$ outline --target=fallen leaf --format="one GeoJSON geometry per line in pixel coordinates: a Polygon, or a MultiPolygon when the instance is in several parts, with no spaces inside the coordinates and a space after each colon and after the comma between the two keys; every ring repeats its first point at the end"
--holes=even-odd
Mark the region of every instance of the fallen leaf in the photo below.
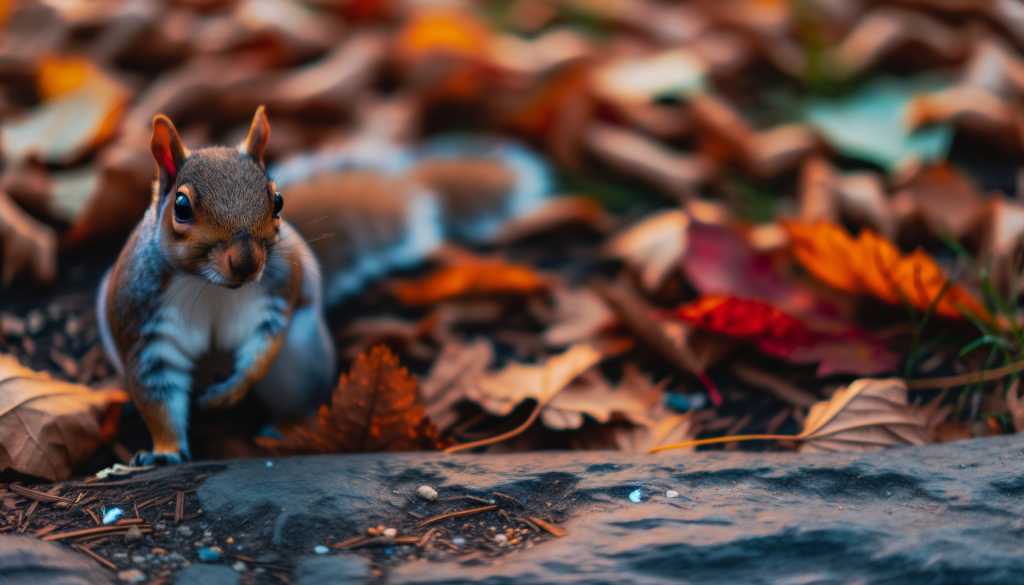
{"type": "Polygon", "coordinates": [[[912,127],[908,114],[912,98],[916,93],[943,88],[942,82],[927,78],[914,78],[905,80],[881,79],[863,86],[851,95],[837,99],[815,98],[804,106],[806,120],[842,155],[874,163],[891,173],[896,173],[914,164],[944,159],[952,142],[953,134],[950,125],[940,125],[918,129],[912,127]]]}
{"type": "Polygon", "coordinates": [[[950,413],[948,408],[931,405],[922,408],[908,404],[906,384],[901,378],[885,379],[861,379],[838,391],[829,400],[818,402],[812,406],[805,422],[805,430],[798,435],[747,435],[718,437],[710,439],[694,440],[656,447],[652,451],[746,440],[794,440],[802,442],[798,450],[802,452],[829,453],[847,451],[859,452],[877,450],[895,446],[931,444],[935,442],[934,428],[950,413]]]}
{"type": "Polygon", "coordinates": [[[612,168],[650,183],[679,200],[685,200],[693,197],[698,186],[709,179],[711,170],[708,162],[699,157],[673,151],[662,144],[639,133],[602,123],[594,122],[587,127],[582,141],[594,155],[612,168]]]}
{"type": "Polygon", "coordinates": [[[500,261],[490,262],[477,261],[442,268],[421,280],[398,283],[393,289],[394,296],[407,305],[428,305],[455,298],[469,296],[498,295],[527,295],[544,290],[547,286],[545,280],[531,268],[523,265],[508,264],[500,261]]]}
{"type": "Polygon", "coordinates": [[[947,62],[952,62],[962,59],[969,49],[968,35],[948,25],[941,20],[924,12],[889,6],[880,6],[864,14],[838,46],[827,52],[825,56],[829,73],[839,79],[849,78],[862,72],[885,57],[906,46],[911,45],[947,62]]]}
{"type": "MultiPolygon", "coordinates": [[[[869,294],[890,304],[901,305],[905,300],[920,311],[926,311],[946,286],[948,278],[930,256],[919,250],[907,255],[902,254],[895,245],[866,229],[862,230],[855,241],[842,227],[823,222],[807,225],[788,222],[784,224],[792,239],[796,257],[811,274],[831,287],[853,294],[869,294]]],[[[937,315],[950,318],[962,318],[964,309],[983,319],[990,319],[990,313],[963,287],[952,283],[934,308],[937,315]]]]}
{"type": "Polygon", "coordinates": [[[706,68],[702,60],[693,52],[683,47],[640,57],[630,57],[613,60],[594,69],[591,79],[593,90],[598,97],[611,101],[644,104],[664,97],[683,98],[704,90],[706,68]]]}
{"type": "MultiPolygon", "coordinates": [[[[620,450],[629,453],[646,453],[658,447],[694,440],[701,428],[696,424],[697,414],[694,410],[683,414],[676,414],[663,410],[660,417],[650,426],[638,426],[630,428],[615,429],[614,439],[620,450]]],[[[685,452],[696,452],[696,447],[681,448],[685,452]]]]}
{"type": "Polygon", "coordinates": [[[1014,425],[1014,432],[1024,432],[1024,397],[1019,396],[1020,382],[1020,378],[1017,378],[1009,388],[1006,395],[1006,404],[1012,418],[1014,425]]]}
{"type": "Polygon", "coordinates": [[[671,317],[693,323],[704,329],[751,343],[763,352],[796,363],[818,363],[817,376],[827,376],[840,373],[863,375],[873,375],[894,371],[901,357],[887,350],[881,342],[866,332],[851,326],[847,331],[824,333],[812,331],[799,320],[762,301],[716,296],[706,296],[667,314],[671,317]]]}
{"type": "Polygon", "coordinates": [[[981,213],[979,225],[980,241],[978,248],[977,259],[981,264],[990,266],[989,273],[993,286],[1005,296],[1009,298],[1015,284],[1020,285],[1019,255],[1024,237],[1024,207],[1018,202],[997,197],[992,199],[981,213]]]}
{"type": "Polygon", "coordinates": [[[13,356],[0,353],[0,470],[9,469],[54,481],[62,481],[70,477],[75,467],[90,457],[101,442],[101,419],[110,407],[125,403],[130,399],[126,392],[114,389],[94,390],[82,385],[53,380],[48,373],[35,371],[21,366],[13,356]]]}
{"type": "Polygon", "coordinates": [[[923,167],[905,182],[893,197],[893,208],[911,211],[901,213],[900,220],[906,222],[908,215],[919,216],[935,235],[947,234],[955,239],[959,240],[967,235],[975,226],[984,208],[984,202],[977,188],[972,182],[946,162],[942,162],[923,167]]]}
{"type": "Polygon", "coordinates": [[[613,220],[600,204],[590,198],[581,196],[562,196],[548,200],[538,209],[529,215],[511,220],[503,224],[490,242],[496,244],[507,244],[572,226],[585,226],[594,232],[602,234],[611,229],[613,220]]]}
{"type": "Polygon", "coordinates": [[[817,403],[811,407],[807,417],[805,431],[799,436],[804,440],[798,451],[823,453],[845,451],[868,451],[903,445],[923,445],[935,442],[929,427],[928,412],[923,408],[909,405],[907,401],[907,389],[902,379],[894,378],[882,380],[861,379],[856,381],[848,387],[837,391],[830,400],[817,403]]]}
{"type": "Polygon", "coordinates": [[[896,234],[896,219],[881,178],[876,173],[864,171],[849,173],[840,173],[823,158],[815,157],[806,162],[801,170],[799,198],[800,206],[798,216],[803,223],[814,223],[818,221],[837,223],[843,218],[860,225],[865,225],[891,240],[896,234]]]}
{"type": "Polygon", "coordinates": [[[643,286],[652,293],[657,290],[672,270],[678,269],[680,261],[686,252],[688,240],[687,233],[690,222],[688,215],[680,209],[670,209],[650,214],[638,223],[615,237],[608,245],[608,251],[614,257],[620,258],[640,273],[643,286]]]}
{"type": "Polygon", "coordinates": [[[599,372],[592,370],[583,373],[549,401],[541,414],[541,421],[549,428],[561,430],[580,428],[584,423],[583,415],[587,415],[600,423],[608,423],[614,414],[619,414],[632,423],[643,426],[653,426],[652,414],[661,404],[661,398],[664,382],[655,385],[632,364],[627,364],[620,384],[614,390],[599,372]]]}
{"type": "Polygon", "coordinates": [[[722,100],[710,95],[699,95],[690,102],[701,140],[699,149],[707,157],[716,161],[737,164],[757,177],[770,178],[795,167],[818,149],[819,141],[809,128],[798,124],[782,125],[760,131],[755,130],[740,114],[722,100]]]}
{"type": "Polygon", "coordinates": [[[24,119],[7,122],[0,130],[0,146],[8,160],[20,160],[35,156],[48,163],[67,164],[79,159],[111,137],[116,132],[119,119],[123,113],[129,97],[128,91],[111,76],[92,63],[82,58],[47,58],[39,66],[37,81],[44,102],[24,119]]]}
{"type": "Polygon", "coordinates": [[[537,75],[553,69],[568,62],[588,56],[592,51],[591,44],[587,38],[575,30],[567,28],[557,28],[545,32],[533,39],[527,40],[517,36],[500,34],[492,37],[488,47],[488,58],[492,65],[507,72],[522,75],[537,75]]]}
{"type": "Polygon", "coordinates": [[[420,382],[420,395],[425,407],[426,415],[443,430],[456,421],[456,416],[450,408],[468,396],[477,382],[490,366],[494,358],[493,350],[490,342],[485,339],[476,339],[469,345],[455,340],[447,342],[428,373],[420,382]]]}
{"type": "Polygon", "coordinates": [[[430,450],[443,448],[445,444],[434,425],[426,415],[424,407],[417,403],[417,382],[399,362],[386,346],[377,346],[357,359],[347,374],[342,374],[338,386],[334,389],[330,405],[322,405],[318,414],[318,428],[314,431],[298,428],[285,435],[282,441],[259,439],[260,444],[283,454],[318,453],[352,453],[386,451],[430,450]]]}
{"type": "Polygon", "coordinates": [[[405,25],[394,40],[397,53],[405,59],[413,60],[434,54],[445,54],[480,59],[486,54],[491,33],[486,24],[468,11],[439,7],[428,7],[418,11],[405,25]]]}
{"type": "Polygon", "coordinates": [[[552,322],[542,335],[545,342],[549,345],[558,347],[591,340],[603,330],[615,324],[617,320],[615,314],[598,294],[589,288],[570,289],[556,286],[552,292],[554,309],[551,315],[552,322]]]}
{"type": "Polygon", "coordinates": [[[55,280],[57,265],[57,237],[52,228],[35,220],[20,209],[4,192],[0,191],[0,252],[2,252],[2,277],[0,283],[4,289],[20,274],[28,272],[37,283],[50,284],[55,280]]]}

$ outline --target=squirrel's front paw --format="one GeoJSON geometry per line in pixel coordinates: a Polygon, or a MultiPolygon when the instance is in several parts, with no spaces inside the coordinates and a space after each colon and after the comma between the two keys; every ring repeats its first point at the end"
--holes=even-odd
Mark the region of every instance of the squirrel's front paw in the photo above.
{"type": "Polygon", "coordinates": [[[171,465],[177,465],[183,463],[185,460],[180,453],[152,453],[145,451],[138,451],[130,463],[130,467],[166,466],[171,465]]]}

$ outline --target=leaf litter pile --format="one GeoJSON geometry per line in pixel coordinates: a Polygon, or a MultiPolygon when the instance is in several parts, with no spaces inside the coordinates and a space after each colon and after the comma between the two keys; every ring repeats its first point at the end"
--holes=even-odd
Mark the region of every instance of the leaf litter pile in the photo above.
{"type": "MultiPolygon", "coordinates": [[[[1024,428],[1024,400],[1018,392],[1024,337],[1019,301],[1024,227],[1020,165],[1024,150],[1024,15],[1014,1],[719,0],[598,2],[567,0],[420,3],[395,0],[195,0],[158,3],[17,0],[0,4],[0,460],[0,532],[21,532],[86,547],[103,566],[160,578],[206,549],[230,545],[212,524],[193,535],[189,523],[202,521],[193,490],[210,469],[129,471],[118,466],[149,445],[147,432],[99,345],[94,308],[95,285],[148,204],[154,166],[148,148],[151,117],[160,112],[174,119],[188,148],[239,142],[257,105],[265,104],[274,129],[265,156],[273,170],[301,167],[324,176],[300,187],[311,201],[408,188],[455,189],[470,206],[516,181],[468,161],[436,162],[403,174],[390,171],[405,154],[443,135],[468,133],[519,141],[544,157],[552,171],[548,198],[534,213],[500,226],[483,245],[451,239],[417,266],[375,277],[328,316],[345,372],[318,416],[256,436],[269,418],[249,399],[229,412],[197,413],[189,437],[197,460],[418,449],[489,454],[553,449],[862,451],[1016,432],[1024,428]],[[125,515],[107,525],[102,516],[115,507],[125,515]]],[[[497,555],[563,533],[537,494],[456,494],[455,500],[410,498],[409,516],[326,545],[373,550],[379,545],[456,555],[497,555]],[[468,546],[452,536],[481,518],[486,527],[468,546]]],[[[262,561],[230,548],[229,559],[286,581],[288,558],[262,561]]],[[[322,259],[339,252],[345,233],[319,241],[322,259]]]]}

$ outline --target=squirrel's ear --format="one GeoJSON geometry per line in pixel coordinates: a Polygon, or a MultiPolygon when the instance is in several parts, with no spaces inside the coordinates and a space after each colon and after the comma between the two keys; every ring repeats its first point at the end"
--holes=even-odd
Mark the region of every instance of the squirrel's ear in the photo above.
{"type": "Polygon", "coordinates": [[[177,175],[189,153],[182,144],[173,123],[165,116],[161,114],[154,117],[153,124],[153,133],[151,139],[151,151],[158,168],[159,192],[161,196],[165,195],[174,183],[177,175]]]}
{"type": "Polygon", "coordinates": [[[260,105],[256,112],[249,133],[245,142],[239,145],[239,152],[247,155],[255,161],[262,167],[264,167],[263,156],[264,151],[269,139],[270,131],[270,126],[264,110],[264,106],[260,105]]]}

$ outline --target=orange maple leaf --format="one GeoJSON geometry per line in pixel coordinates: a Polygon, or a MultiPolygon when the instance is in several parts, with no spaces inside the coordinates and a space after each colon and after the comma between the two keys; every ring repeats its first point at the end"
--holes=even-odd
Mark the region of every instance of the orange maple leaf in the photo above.
{"type": "MultiPolygon", "coordinates": [[[[919,249],[906,256],[891,242],[864,228],[855,240],[842,227],[825,222],[819,222],[814,225],[785,222],[785,226],[792,240],[796,257],[811,274],[831,287],[853,294],[868,294],[891,304],[901,304],[905,300],[920,311],[926,311],[946,286],[948,277],[929,255],[919,249]]],[[[985,320],[991,320],[988,310],[962,286],[952,284],[936,304],[935,313],[942,317],[959,318],[969,312],[985,320]]]]}
{"type": "Polygon", "coordinates": [[[318,414],[318,428],[314,430],[296,428],[286,435],[283,441],[260,439],[259,443],[282,454],[433,450],[446,447],[450,442],[440,440],[438,431],[425,414],[423,405],[417,403],[417,381],[401,366],[397,357],[385,346],[378,346],[360,355],[347,374],[342,374],[338,386],[334,389],[330,405],[322,405],[318,414]]]}
{"type": "Polygon", "coordinates": [[[412,18],[396,38],[396,46],[398,54],[408,59],[413,59],[432,53],[442,53],[473,58],[482,56],[486,50],[491,35],[488,26],[474,15],[464,11],[447,8],[429,8],[421,11],[412,18]]]}
{"type": "Polygon", "coordinates": [[[547,285],[543,278],[530,267],[499,262],[470,262],[443,268],[420,280],[400,283],[394,287],[393,294],[403,303],[409,305],[427,305],[458,297],[501,294],[514,294],[525,295],[545,289],[547,285]]]}

